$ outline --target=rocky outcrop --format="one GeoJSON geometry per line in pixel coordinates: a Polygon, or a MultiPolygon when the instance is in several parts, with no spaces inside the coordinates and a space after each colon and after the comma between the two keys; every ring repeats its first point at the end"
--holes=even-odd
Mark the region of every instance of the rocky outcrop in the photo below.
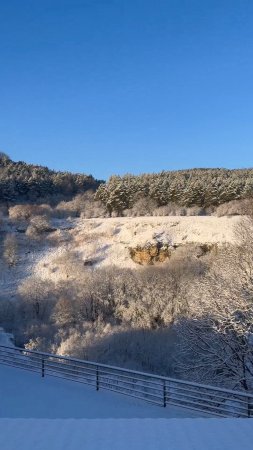
{"type": "Polygon", "coordinates": [[[171,244],[160,242],[156,242],[152,241],[147,243],[143,245],[138,245],[134,247],[129,247],[129,252],[132,260],[136,263],[142,265],[152,265],[156,263],[162,263],[169,259],[173,253],[181,250],[179,249],[185,249],[192,257],[199,258],[203,257],[211,252],[217,251],[217,244],[202,244],[198,245],[190,244],[171,244]]]}
{"type": "Polygon", "coordinates": [[[154,243],[148,243],[143,246],[139,245],[133,248],[131,246],[129,249],[130,255],[133,261],[138,264],[143,265],[151,265],[158,262],[163,262],[168,259],[171,255],[172,248],[167,244],[159,242],[154,243]]]}

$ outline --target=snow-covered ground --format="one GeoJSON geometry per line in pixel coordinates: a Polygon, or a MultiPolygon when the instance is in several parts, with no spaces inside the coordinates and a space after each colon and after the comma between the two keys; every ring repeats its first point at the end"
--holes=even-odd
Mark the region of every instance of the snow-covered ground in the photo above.
{"type": "Polygon", "coordinates": [[[171,217],[150,217],[90,219],[59,219],[52,224],[58,230],[44,235],[38,241],[30,239],[23,233],[17,232],[13,226],[11,231],[15,232],[18,245],[18,260],[15,266],[8,268],[0,264],[1,295],[12,297],[25,278],[35,275],[38,279],[48,279],[55,282],[69,278],[65,264],[71,253],[81,261],[91,263],[96,267],[103,267],[112,265],[123,268],[141,268],[131,259],[129,249],[131,247],[142,246],[157,241],[173,245],[194,244],[222,244],[235,242],[234,228],[242,218],[239,216],[218,218],[213,216],[195,216],[187,217],[179,216],[171,217]]]}
{"type": "Polygon", "coordinates": [[[41,278],[49,278],[56,281],[66,276],[57,266],[59,257],[66,255],[71,251],[77,252],[83,261],[93,261],[96,267],[103,267],[112,265],[123,268],[140,268],[130,257],[129,248],[152,242],[156,239],[172,245],[195,244],[222,244],[235,242],[234,229],[241,219],[241,216],[229,217],[199,216],[181,217],[152,217],[89,219],[71,219],[71,229],[63,232],[58,230],[56,234],[59,240],[59,245],[51,249],[42,257],[38,259],[38,263],[34,265],[34,273],[41,278]]]}
{"type": "Polygon", "coordinates": [[[17,420],[4,419],[0,421],[0,450],[130,450],[245,450],[252,450],[253,436],[253,428],[251,420],[215,419],[173,419],[169,420],[163,419],[108,419],[104,420],[98,419],[90,420],[86,419],[76,420],[51,420],[21,419],[17,420]]]}
{"type": "Polygon", "coordinates": [[[61,418],[144,418],[201,417],[205,414],[192,412],[186,409],[171,407],[162,408],[132,398],[102,390],[96,392],[94,388],[81,384],[57,378],[48,377],[42,378],[38,373],[34,373],[23,370],[5,366],[0,364],[0,418],[48,418],[52,419],[61,418]]]}
{"type": "Polygon", "coordinates": [[[205,418],[198,414],[191,411],[173,407],[159,408],[134,399],[103,391],[96,392],[93,388],[69,381],[47,377],[42,379],[39,374],[0,365],[0,450],[130,450],[247,450],[252,448],[253,436],[253,422],[249,419],[225,419],[205,418]]]}
{"type": "Polygon", "coordinates": [[[181,217],[147,217],[125,218],[98,219],[80,220],[75,228],[72,232],[74,236],[74,241],[77,245],[79,250],[83,252],[83,256],[89,258],[89,249],[91,256],[97,257],[99,266],[115,265],[119,267],[139,267],[131,259],[129,253],[129,247],[133,247],[151,242],[158,237],[159,241],[175,245],[194,243],[201,244],[205,243],[212,244],[218,244],[234,242],[234,228],[241,218],[235,217],[223,217],[219,218],[211,216],[181,217]]]}

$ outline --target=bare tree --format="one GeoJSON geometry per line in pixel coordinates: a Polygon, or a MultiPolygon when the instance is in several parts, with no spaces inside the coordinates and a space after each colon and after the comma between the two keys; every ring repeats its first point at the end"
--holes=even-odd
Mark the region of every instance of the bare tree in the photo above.
{"type": "Polygon", "coordinates": [[[32,325],[34,321],[40,321],[44,323],[48,322],[51,316],[55,302],[55,291],[53,283],[48,281],[44,281],[38,278],[34,277],[30,277],[25,280],[20,286],[18,290],[20,297],[20,317],[23,317],[24,321],[26,321],[32,325]]]}
{"type": "Polygon", "coordinates": [[[57,302],[55,306],[53,314],[53,318],[56,324],[64,327],[65,326],[70,327],[70,326],[75,324],[76,317],[76,313],[75,306],[76,302],[72,301],[72,299],[68,297],[60,297],[57,302]]]}
{"type": "Polygon", "coordinates": [[[179,371],[187,376],[196,380],[212,382],[246,390],[253,390],[253,222],[245,217],[235,231],[239,241],[239,245],[229,246],[222,250],[214,262],[209,272],[191,286],[189,293],[189,307],[188,314],[177,322],[177,328],[180,339],[180,356],[178,365],[179,371]]]}

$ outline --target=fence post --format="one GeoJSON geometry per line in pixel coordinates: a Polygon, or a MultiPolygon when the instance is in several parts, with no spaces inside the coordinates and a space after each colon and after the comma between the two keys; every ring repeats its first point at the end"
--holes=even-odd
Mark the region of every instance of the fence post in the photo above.
{"type": "Polygon", "coordinates": [[[98,365],[96,368],[96,389],[98,392],[99,388],[99,374],[98,365]]]}
{"type": "Polygon", "coordinates": [[[42,377],[46,376],[45,375],[45,362],[43,357],[42,359],[42,377]]]}
{"type": "Polygon", "coordinates": [[[166,407],[166,382],[164,379],[163,384],[163,406],[166,407]]]}

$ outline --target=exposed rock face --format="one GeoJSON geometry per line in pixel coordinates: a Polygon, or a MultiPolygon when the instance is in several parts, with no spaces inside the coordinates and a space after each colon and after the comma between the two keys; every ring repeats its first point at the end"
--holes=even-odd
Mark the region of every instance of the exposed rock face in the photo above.
{"type": "Polygon", "coordinates": [[[143,246],[138,245],[134,248],[129,248],[130,255],[133,261],[138,264],[143,265],[151,265],[157,262],[163,262],[171,256],[171,250],[170,245],[159,242],[154,243],[148,243],[143,246]]]}
{"type": "Polygon", "coordinates": [[[198,246],[194,245],[188,244],[173,245],[169,243],[157,242],[151,241],[153,242],[148,242],[142,245],[138,245],[134,247],[129,248],[129,252],[132,260],[136,263],[142,265],[152,265],[156,263],[161,263],[165,261],[170,258],[173,253],[181,249],[185,248],[190,255],[196,258],[200,258],[217,249],[217,244],[202,244],[198,246]]]}

